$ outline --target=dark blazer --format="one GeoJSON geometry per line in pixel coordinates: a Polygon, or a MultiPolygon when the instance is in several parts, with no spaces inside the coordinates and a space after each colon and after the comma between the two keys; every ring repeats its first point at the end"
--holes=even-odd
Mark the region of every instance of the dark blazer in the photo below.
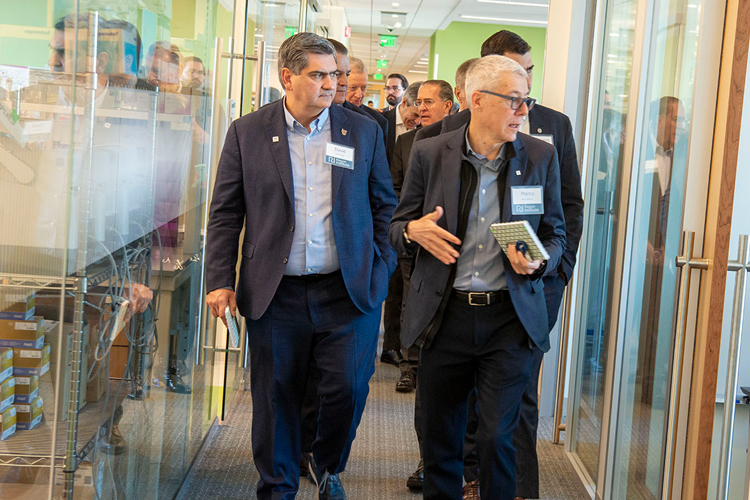
{"type": "MultiPolygon", "coordinates": [[[[529,111],[529,122],[531,135],[552,135],[560,164],[561,196],[566,227],[566,248],[558,268],[551,271],[549,276],[555,276],[561,271],[565,276],[565,283],[571,278],[576,262],[576,256],[582,232],[584,203],[582,198],[580,170],[578,166],[576,148],[571,124],[569,118],[564,114],[541,105],[537,104],[529,111]]],[[[416,141],[436,135],[434,125],[440,125],[441,133],[456,130],[469,123],[471,115],[470,110],[465,110],[457,114],[446,117],[440,122],[423,128],[421,133],[417,135],[416,141]]]]}
{"type": "Polygon", "coordinates": [[[361,105],[357,107],[345,100],[345,104],[348,103],[352,107],[357,108],[357,109],[376,121],[380,127],[383,133],[383,137],[384,145],[388,144],[386,140],[388,136],[389,129],[387,120],[383,116],[380,112],[365,105],[361,105]]]}
{"type": "MultiPolygon", "coordinates": [[[[230,126],[218,166],[207,231],[206,258],[206,291],[227,287],[235,288],[236,268],[240,232],[245,224],[240,273],[237,289],[237,303],[241,314],[254,320],[262,316],[274,295],[283,276],[291,247],[295,221],[292,169],[285,124],[284,100],[279,100],[233,122],[230,126]]],[[[352,301],[361,311],[368,314],[379,309],[387,293],[388,280],[396,265],[396,254],[387,242],[387,227],[397,200],[393,191],[380,130],[373,121],[338,106],[330,106],[331,141],[355,148],[354,170],[332,167],[332,214],[333,230],[343,278],[352,301]]]]}
{"type": "Polygon", "coordinates": [[[394,148],[396,141],[396,132],[397,120],[396,113],[398,113],[398,106],[394,108],[383,112],[382,115],[388,122],[388,133],[386,137],[386,151],[389,162],[391,162],[394,148]]]}
{"type": "MultiPolygon", "coordinates": [[[[550,255],[545,273],[557,267],[565,247],[565,226],[560,199],[559,168],[555,148],[545,142],[519,133],[513,145],[517,153],[506,169],[507,173],[502,222],[527,220],[534,229],[550,255]],[[545,213],[541,215],[511,215],[511,186],[538,185],[544,187],[544,201],[545,213]]],[[[407,223],[433,211],[437,205],[443,207],[445,214],[438,222],[439,226],[456,235],[457,230],[461,166],[466,128],[414,143],[408,174],[402,192],[402,196],[389,228],[389,240],[399,254],[413,252],[415,248],[408,248],[403,236],[403,230],[407,223]]],[[[410,347],[428,330],[438,314],[441,303],[449,294],[453,284],[448,282],[452,270],[421,248],[417,252],[401,332],[402,343],[410,347]]],[[[515,274],[506,255],[502,254],[509,292],[518,317],[535,345],[545,351],[549,350],[549,330],[541,276],[532,277],[515,274]]],[[[413,243],[409,247],[419,247],[413,243]]]]}
{"type": "Polygon", "coordinates": [[[390,164],[390,170],[394,189],[398,197],[400,198],[402,188],[405,176],[408,169],[409,159],[412,147],[419,129],[414,129],[399,136],[395,144],[393,155],[390,164]]]}

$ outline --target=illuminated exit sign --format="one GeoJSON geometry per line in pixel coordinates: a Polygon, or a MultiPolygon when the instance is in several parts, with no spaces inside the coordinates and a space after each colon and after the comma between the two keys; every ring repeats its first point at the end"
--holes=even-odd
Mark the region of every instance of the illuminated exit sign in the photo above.
{"type": "Polygon", "coordinates": [[[285,38],[288,38],[298,33],[298,29],[299,28],[295,27],[286,26],[285,29],[285,38]]]}
{"type": "Polygon", "coordinates": [[[376,80],[382,80],[384,79],[384,75],[381,73],[377,73],[373,74],[373,79],[376,80]]]}
{"type": "Polygon", "coordinates": [[[377,67],[380,68],[387,68],[388,62],[388,60],[377,60],[377,67]]]}
{"type": "Polygon", "coordinates": [[[394,35],[381,35],[380,42],[380,46],[383,47],[395,47],[396,43],[396,38],[398,38],[394,35]]]}

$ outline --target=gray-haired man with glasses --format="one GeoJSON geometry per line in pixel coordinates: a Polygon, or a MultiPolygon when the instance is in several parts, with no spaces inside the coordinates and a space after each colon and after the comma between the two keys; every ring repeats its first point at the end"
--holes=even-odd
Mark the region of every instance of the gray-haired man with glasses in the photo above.
{"type": "Polygon", "coordinates": [[[549,333],[542,278],[557,267],[565,247],[565,226],[560,198],[560,173],[555,147],[519,132],[528,112],[526,71],[510,58],[489,55],[476,62],[468,71],[466,85],[472,121],[457,130],[414,143],[400,201],[389,227],[389,242],[401,253],[416,254],[401,332],[402,344],[421,346],[417,391],[425,418],[421,419],[425,499],[462,498],[464,446],[470,393],[476,389],[479,422],[477,440],[482,500],[513,500],[516,489],[516,456],[512,438],[518,423],[522,398],[531,377],[535,350],[549,349],[549,333]],[[489,227],[495,222],[527,221],[550,256],[545,261],[529,259],[521,246],[499,247],[489,227]]]}

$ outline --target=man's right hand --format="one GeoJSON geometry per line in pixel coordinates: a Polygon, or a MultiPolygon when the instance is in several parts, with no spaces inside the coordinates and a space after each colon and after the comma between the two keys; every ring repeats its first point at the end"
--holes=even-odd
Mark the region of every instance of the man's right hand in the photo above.
{"type": "Polygon", "coordinates": [[[206,301],[210,309],[213,316],[217,318],[221,318],[226,327],[225,309],[228,304],[232,315],[236,317],[236,308],[237,310],[235,291],[228,289],[216,289],[207,294],[206,301]]]}
{"type": "Polygon", "coordinates": [[[436,222],[443,216],[443,207],[437,206],[434,212],[428,214],[417,220],[409,222],[406,227],[406,233],[409,239],[423,248],[443,263],[447,265],[453,264],[459,256],[459,253],[451,244],[461,245],[461,240],[454,235],[442,228],[438,226],[436,222]]]}

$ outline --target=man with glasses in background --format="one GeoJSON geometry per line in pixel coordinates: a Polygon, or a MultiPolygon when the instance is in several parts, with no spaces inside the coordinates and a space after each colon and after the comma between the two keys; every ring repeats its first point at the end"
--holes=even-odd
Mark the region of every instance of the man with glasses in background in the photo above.
{"type": "Polygon", "coordinates": [[[402,100],[405,92],[409,85],[408,81],[404,75],[396,73],[388,75],[384,89],[388,106],[384,108],[380,111],[385,112],[394,109],[402,100]]]}
{"type": "Polygon", "coordinates": [[[565,247],[565,226],[560,198],[559,169],[555,148],[541,140],[518,134],[534,100],[529,98],[525,69],[509,58],[489,55],[476,62],[467,72],[466,93],[472,113],[471,122],[458,130],[415,143],[401,198],[389,228],[389,240],[399,253],[417,253],[402,328],[402,344],[421,346],[418,390],[422,413],[431,417],[422,419],[425,499],[462,498],[463,447],[467,421],[469,395],[476,387],[479,419],[477,438],[482,500],[513,500],[516,488],[516,465],[513,433],[517,425],[522,397],[531,377],[534,350],[548,348],[548,322],[541,278],[557,267],[565,247]],[[547,261],[531,260],[512,244],[502,250],[490,230],[491,223],[527,220],[550,256],[547,261]],[[524,202],[513,199],[520,186],[542,199],[544,207],[516,206],[524,202]]]}
{"type": "Polygon", "coordinates": [[[354,57],[350,57],[349,61],[350,65],[350,72],[348,80],[348,88],[346,94],[346,100],[362,112],[366,114],[376,121],[382,130],[384,144],[387,144],[388,130],[388,122],[378,110],[369,107],[363,102],[367,91],[368,79],[367,69],[364,63],[361,59],[354,57]]]}

